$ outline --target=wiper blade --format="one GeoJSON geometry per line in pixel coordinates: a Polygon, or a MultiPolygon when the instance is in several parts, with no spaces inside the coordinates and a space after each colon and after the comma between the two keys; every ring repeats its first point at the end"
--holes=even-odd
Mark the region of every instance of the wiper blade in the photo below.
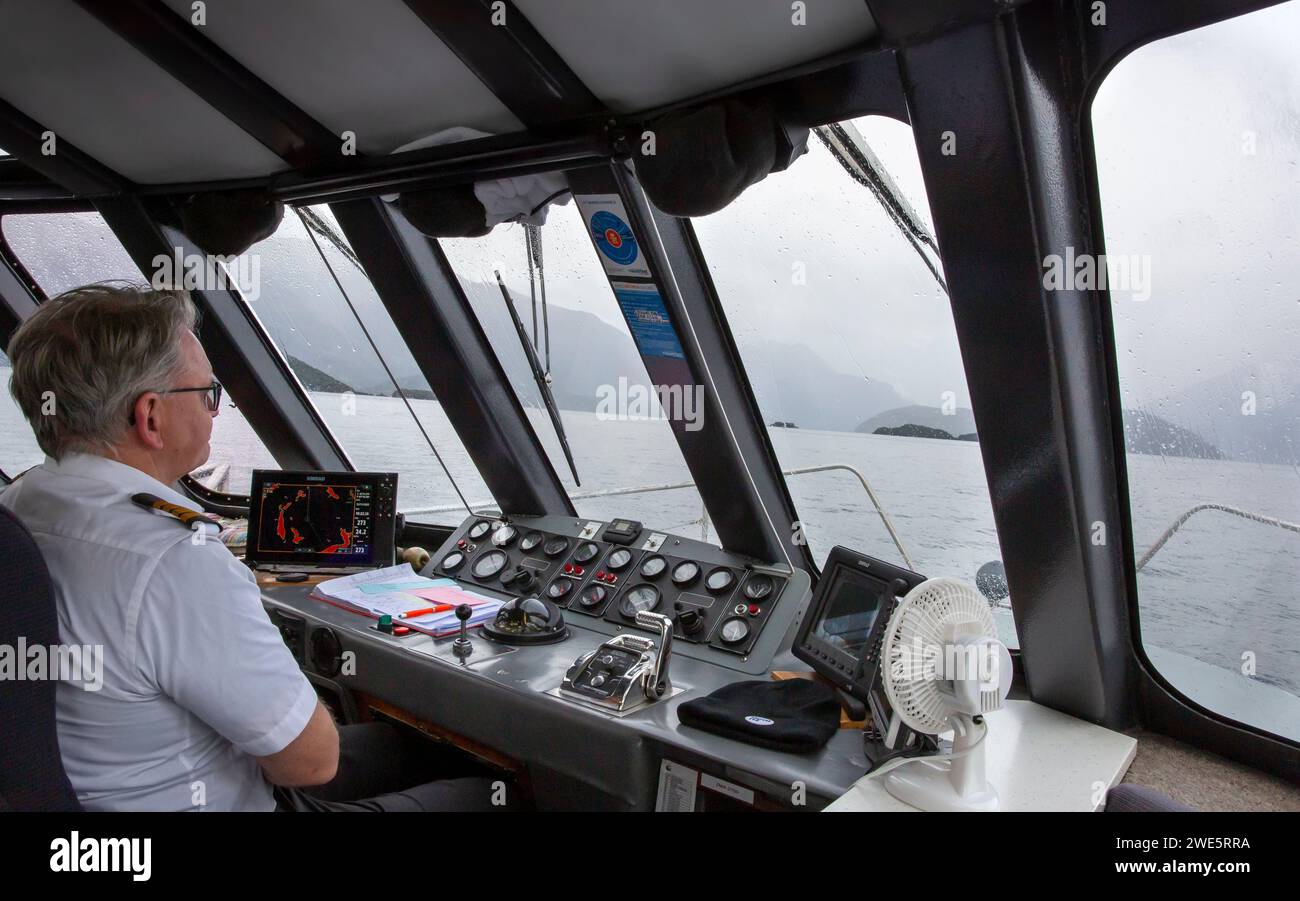
{"type": "Polygon", "coordinates": [[[939,269],[939,254],[936,240],[906,198],[886,168],[851,123],[837,123],[813,129],[819,138],[837,159],[852,178],[870,190],[899,230],[921,258],[945,294],[949,292],[939,269]]]}
{"type": "Polygon", "coordinates": [[[559,412],[548,383],[546,375],[538,359],[534,348],[528,339],[525,329],[499,271],[494,271],[499,287],[533,374],[536,383],[573,476],[576,486],[581,486],[575,463],[559,412]]]}

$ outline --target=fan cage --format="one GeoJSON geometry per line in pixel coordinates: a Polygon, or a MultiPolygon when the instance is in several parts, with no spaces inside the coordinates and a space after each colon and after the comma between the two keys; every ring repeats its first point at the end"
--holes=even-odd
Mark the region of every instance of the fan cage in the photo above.
{"type": "Polygon", "coordinates": [[[949,718],[952,712],[952,685],[940,677],[939,663],[956,640],[967,637],[997,637],[996,627],[988,603],[973,585],[958,579],[940,578],[927,580],[907,594],[896,609],[886,630],[882,650],[886,695],[893,709],[909,727],[932,736],[952,728],[949,718]]]}

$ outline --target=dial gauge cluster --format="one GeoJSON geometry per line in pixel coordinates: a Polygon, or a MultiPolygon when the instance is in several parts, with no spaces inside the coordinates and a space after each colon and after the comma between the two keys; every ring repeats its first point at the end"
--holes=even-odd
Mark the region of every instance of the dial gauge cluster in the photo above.
{"type": "Polygon", "coordinates": [[[528,524],[525,517],[519,521],[473,517],[466,524],[463,532],[451,548],[432,561],[425,575],[450,577],[475,585],[515,594],[538,593],[550,583],[577,542],[565,536],[553,534],[528,524]]]}
{"type": "Polygon", "coordinates": [[[571,553],[558,570],[553,582],[547,588],[548,597],[570,609],[594,616],[602,615],[610,602],[630,580],[635,578],[642,553],[639,549],[590,539],[573,541],[571,553]]]}
{"type": "MultiPolygon", "coordinates": [[[[648,550],[636,563],[627,565],[627,584],[605,610],[605,620],[621,625],[633,625],[637,613],[646,610],[674,618],[674,638],[696,643],[711,643],[720,622],[732,615],[736,593],[745,570],[702,560],[648,550]]],[[[728,650],[747,645],[744,638],[732,641],[728,650]]]]}
{"type": "Polygon", "coordinates": [[[595,617],[618,628],[637,628],[634,617],[644,610],[673,618],[675,639],[743,656],[750,653],[790,576],[714,546],[645,529],[630,545],[603,540],[603,524],[562,517],[469,517],[451,543],[436,554],[424,572],[511,595],[536,595],[577,614],[576,622],[595,617]]]}

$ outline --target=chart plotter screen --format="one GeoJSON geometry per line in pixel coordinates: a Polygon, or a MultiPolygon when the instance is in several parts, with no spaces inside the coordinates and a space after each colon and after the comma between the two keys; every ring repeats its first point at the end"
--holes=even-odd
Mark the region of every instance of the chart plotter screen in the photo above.
{"type": "Polygon", "coordinates": [[[254,475],[251,497],[247,559],[255,563],[351,567],[376,565],[392,558],[393,534],[392,510],[395,491],[395,474],[258,471],[254,475]]]}

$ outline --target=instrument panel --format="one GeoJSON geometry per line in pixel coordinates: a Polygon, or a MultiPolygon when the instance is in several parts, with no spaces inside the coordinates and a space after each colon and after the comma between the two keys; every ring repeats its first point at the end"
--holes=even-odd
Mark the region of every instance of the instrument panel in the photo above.
{"type": "Polygon", "coordinates": [[[737,668],[753,654],[779,610],[778,636],[762,643],[772,649],[807,601],[808,575],[783,564],[766,563],[699,541],[646,528],[623,519],[609,523],[556,516],[532,517],[468,517],[431,559],[421,574],[454,578],[466,586],[510,595],[544,597],[562,608],[569,624],[612,635],[626,630],[645,631],[635,620],[640,612],[659,613],[673,620],[673,638],[679,653],[704,657],[737,668]]]}

